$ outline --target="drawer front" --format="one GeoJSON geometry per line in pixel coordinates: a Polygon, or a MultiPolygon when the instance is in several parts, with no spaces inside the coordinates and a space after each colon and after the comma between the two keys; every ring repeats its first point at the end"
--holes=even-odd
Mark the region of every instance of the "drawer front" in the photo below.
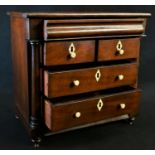
{"type": "Polygon", "coordinates": [[[108,40],[101,40],[99,41],[99,45],[98,60],[100,61],[117,60],[133,58],[138,58],[139,56],[140,44],[140,40],[139,38],[135,38],[133,39],[124,39],[108,40]]]}
{"type": "Polygon", "coordinates": [[[138,18],[113,18],[115,17],[108,19],[107,17],[103,18],[100,17],[100,19],[77,19],[71,20],[73,19],[61,20],[44,20],[44,38],[45,40],[49,40],[57,38],[71,38],[80,37],[80,38],[101,36],[102,37],[109,36],[113,36],[137,35],[141,35],[144,33],[145,29],[145,24],[146,20],[142,18],[136,19],[138,18]]]}
{"type": "Polygon", "coordinates": [[[53,131],[57,131],[76,126],[95,122],[114,117],[119,116],[126,114],[133,116],[137,114],[139,106],[140,95],[140,91],[133,91],[135,92],[122,93],[101,97],[89,99],[85,100],[68,102],[68,103],[53,104],[48,101],[45,102],[45,123],[47,127],[53,131]]]}
{"type": "Polygon", "coordinates": [[[56,42],[48,42],[45,44],[44,51],[44,65],[48,66],[53,65],[60,65],[73,64],[80,63],[93,62],[95,58],[95,41],[91,41],[87,40],[89,41],[74,41],[56,42]]]}
{"type": "Polygon", "coordinates": [[[88,69],[82,69],[70,71],[60,72],[53,73],[47,72],[44,73],[44,90],[45,96],[50,97],[48,98],[77,94],[81,93],[94,91],[106,89],[120,86],[131,85],[135,84],[137,79],[137,64],[132,64],[114,65],[112,66],[100,67],[88,69]]]}

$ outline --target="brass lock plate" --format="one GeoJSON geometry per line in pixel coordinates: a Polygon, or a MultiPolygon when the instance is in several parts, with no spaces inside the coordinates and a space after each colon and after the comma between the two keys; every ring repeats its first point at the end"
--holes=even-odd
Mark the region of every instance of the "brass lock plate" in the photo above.
{"type": "Polygon", "coordinates": [[[68,49],[68,51],[70,55],[71,58],[75,58],[76,56],[76,49],[74,44],[72,43],[71,43],[68,49]]]}

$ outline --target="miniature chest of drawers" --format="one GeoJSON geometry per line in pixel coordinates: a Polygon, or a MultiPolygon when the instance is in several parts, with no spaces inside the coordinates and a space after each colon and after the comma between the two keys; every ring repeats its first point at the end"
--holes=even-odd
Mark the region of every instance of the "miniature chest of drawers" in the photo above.
{"type": "Polygon", "coordinates": [[[146,19],[151,15],[148,13],[28,13],[10,12],[11,24],[12,53],[14,73],[14,80],[15,90],[14,88],[16,111],[18,116],[24,123],[29,132],[32,139],[36,146],[41,137],[76,129],[95,125],[117,120],[126,119],[133,121],[138,112],[141,92],[138,88],[138,73],[140,49],[140,38],[145,35],[146,19]]]}

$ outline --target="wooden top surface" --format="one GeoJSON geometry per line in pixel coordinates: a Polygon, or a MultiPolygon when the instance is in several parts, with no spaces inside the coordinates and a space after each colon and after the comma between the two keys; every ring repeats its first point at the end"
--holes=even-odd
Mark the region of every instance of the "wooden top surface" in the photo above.
{"type": "Polygon", "coordinates": [[[123,13],[117,12],[30,12],[26,13],[18,12],[12,12],[8,13],[9,15],[14,16],[20,16],[30,18],[133,18],[148,17],[152,15],[149,13],[125,13],[121,12],[123,13]]]}

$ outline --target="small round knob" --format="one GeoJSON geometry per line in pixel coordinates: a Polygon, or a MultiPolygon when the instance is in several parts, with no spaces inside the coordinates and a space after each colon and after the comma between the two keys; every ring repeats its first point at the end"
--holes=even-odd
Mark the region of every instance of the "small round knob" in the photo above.
{"type": "Polygon", "coordinates": [[[120,106],[121,109],[125,109],[126,105],[125,103],[121,103],[120,106]]]}
{"type": "Polygon", "coordinates": [[[76,119],[77,118],[81,117],[81,113],[80,112],[76,112],[75,115],[76,119]]]}
{"type": "Polygon", "coordinates": [[[74,80],[73,82],[74,86],[79,86],[80,82],[79,80],[74,80]]]}
{"type": "Polygon", "coordinates": [[[118,75],[118,79],[121,80],[125,79],[124,78],[124,75],[118,75]]]}
{"type": "Polygon", "coordinates": [[[71,52],[70,55],[71,58],[75,58],[76,57],[76,53],[75,52],[71,52]]]}
{"type": "Polygon", "coordinates": [[[118,51],[119,56],[120,55],[123,55],[124,54],[124,50],[122,49],[118,51]]]}

